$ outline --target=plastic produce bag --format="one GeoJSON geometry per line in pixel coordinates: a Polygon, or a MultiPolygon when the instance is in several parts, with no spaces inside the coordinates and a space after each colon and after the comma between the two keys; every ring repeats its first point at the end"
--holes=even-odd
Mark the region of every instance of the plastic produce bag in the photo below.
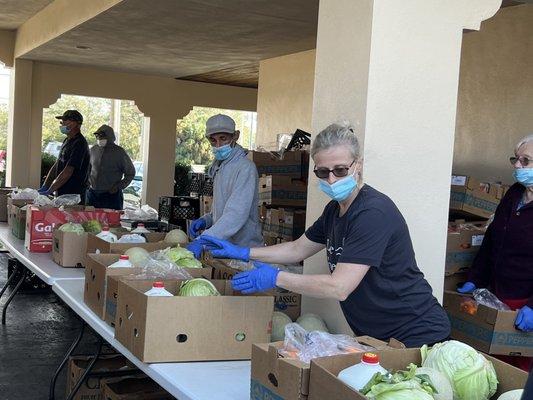
{"type": "Polygon", "coordinates": [[[38,191],[34,189],[30,188],[26,188],[22,190],[14,190],[11,195],[12,199],[25,200],[35,200],[39,195],[38,191]]]}
{"type": "Polygon", "coordinates": [[[360,344],[354,337],[341,334],[331,334],[319,331],[313,331],[309,332],[304,329],[297,323],[290,323],[285,326],[285,338],[283,347],[279,350],[279,354],[288,358],[297,358],[306,363],[309,363],[311,359],[327,356],[350,353],[362,352],[375,350],[371,347],[360,344]]]}
{"type": "Polygon", "coordinates": [[[132,210],[128,209],[124,210],[124,213],[121,218],[123,219],[139,221],[150,220],[158,220],[158,212],[148,205],[144,205],[140,208],[134,209],[132,210]]]}
{"type": "Polygon", "coordinates": [[[494,309],[504,311],[509,311],[511,310],[509,306],[502,302],[492,293],[488,289],[482,288],[474,290],[473,295],[474,298],[478,304],[481,304],[494,309]]]}
{"type": "Polygon", "coordinates": [[[163,250],[159,250],[149,253],[149,256],[143,268],[145,276],[163,277],[173,279],[192,279],[192,276],[187,272],[188,271],[169,260],[165,253],[167,249],[163,250]]]}
{"type": "Polygon", "coordinates": [[[146,243],[146,238],[141,235],[137,234],[127,234],[123,235],[118,239],[117,243],[146,243]]]}
{"type": "Polygon", "coordinates": [[[54,205],[54,201],[46,196],[42,195],[38,195],[34,200],[34,205],[40,207],[53,207],[54,205]]]}
{"type": "Polygon", "coordinates": [[[61,195],[55,198],[53,201],[54,206],[60,208],[58,207],[67,206],[73,206],[79,204],[81,201],[81,196],[78,194],[64,194],[66,195],[61,195]]]}

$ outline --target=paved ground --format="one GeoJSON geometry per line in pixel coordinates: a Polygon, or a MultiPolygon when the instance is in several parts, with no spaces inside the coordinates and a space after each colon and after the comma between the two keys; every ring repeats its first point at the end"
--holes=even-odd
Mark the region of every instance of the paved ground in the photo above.
{"type": "MultiPolygon", "coordinates": [[[[48,290],[43,292],[30,292],[18,293],[8,308],[6,326],[0,326],[0,400],[47,400],[50,379],[65,353],[77,334],[79,325],[77,317],[52,291],[48,290]]],[[[76,353],[90,353],[94,347],[94,337],[86,334],[76,353]]],[[[0,288],[4,285],[7,278],[7,254],[0,254],[0,288]]],[[[63,371],[56,387],[56,399],[65,399],[65,381],[66,371],[63,371]]],[[[7,299],[9,291],[0,300],[1,307],[7,299]]]]}

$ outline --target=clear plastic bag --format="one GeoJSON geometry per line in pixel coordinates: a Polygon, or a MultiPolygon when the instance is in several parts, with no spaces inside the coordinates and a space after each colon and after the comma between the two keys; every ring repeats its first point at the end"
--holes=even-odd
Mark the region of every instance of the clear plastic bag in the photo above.
{"type": "Polygon", "coordinates": [[[296,323],[290,323],[285,326],[285,338],[283,347],[278,351],[281,356],[288,358],[298,358],[301,362],[309,363],[311,359],[327,356],[350,353],[362,352],[374,350],[372,347],[360,344],[354,337],[341,334],[331,334],[326,332],[316,331],[309,332],[296,323]]]}
{"type": "Polygon", "coordinates": [[[61,195],[57,197],[53,200],[53,205],[56,207],[69,206],[73,206],[79,204],[81,201],[81,196],[78,194],[64,194],[66,195],[61,195]]]}
{"type": "Polygon", "coordinates": [[[51,199],[44,195],[38,195],[34,200],[33,204],[36,206],[41,207],[53,207],[54,205],[54,201],[51,199]]]}
{"type": "Polygon", "coordinates": [[[132,210],[128,209],[124,210],[124,213],[121,218],[123,219],[139,221],[152,220],[158,220],[158,212],[153,208],[148,205],[144,205],[140,208],[134,209],[132,210]]]}
{"type": "Polygon", "coordinates": [[[474,298],[477,303],[497,310],[505,311],[509,311],[511,310],[509,306],[502,302],[492,293],[488,289],[483,288],[474,290],[473,295],[474,298]]]}
{"type": "Polygon", "coordinates": [[[123,235],[118,239],[117,243],[146,243],[146,238],[141,235],[137,234],[133,233],[135,234],[127,234],[123,235]]]}
{"type": "Polygon", "coordinates": [[[167,250],[159,250],[150,253],[145,265],[142,267],[146,276],[164,277],[171,279],[192,279],[192,276],[184,268],[180,267],[168,259],[164,252],[167,250]]]}
{"type": "Polygon", "coordinates": [[[27,200],[35,200],[39,195],[38,191],[34,189],[30,188],[26,188],[21,190],[17,189],[13,191],[11,195],[12,199],[27,200]]]}

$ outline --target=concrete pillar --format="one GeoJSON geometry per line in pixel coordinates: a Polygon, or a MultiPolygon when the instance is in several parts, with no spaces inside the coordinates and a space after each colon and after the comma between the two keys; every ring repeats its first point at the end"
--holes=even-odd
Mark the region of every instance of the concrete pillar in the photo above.
{"type": "MultiPolygon", "coordinates": [[[[160,196],[173,196],[176,135],[177,114],[175,110],[160,109],[152,111],[142,109],[149,118],[149,130],[144,132],[144,149],[143,153],[144,165],[144,169],[142,195],[142,203],[147,204],[158,210],[158,200],[160,196]]],[[[183,115],[187,115],[186,111],[183,115]]]]}
{"type": "MultiPolygon", "coordinates": [[[[501,0],[480,0],[465,2],[461,0],[407,0],[403,1],[377,0],[321,0],[319,12],[312,128],[316,133],[332,122],[347,120],[355,126],[364,145],[364,176],[367,183],[391,197],[403,214],[409,227],[420,269],[424,272],[438,299],[442,299],[448,209],[461,45],[463,28],[478,29],[481,21],[492,16],[500,8],[501,0]]],[[[303,308],[305,312],[316,312],[323,316],[331,329],[336,332],[351,332],[336,302],[305,298],[303,308]]],[[[318,218],[328,200],[320,192],[312,172],[308,197],[308,225],[318,218]]],[[[327,272],[324,252],[305,262],[305,273],[327,272]]]]}
{"type": "Polygon", "coordinates": [[[32,82],[33,62],[29,60],[16,59],[11,79],[10,92],[10,112],[8,124],[7,155],[6,185],[24,187],[29,186],[32,182],[31,176],[32,174],[30,162],[31,158],[32,92],[32,82]]]}

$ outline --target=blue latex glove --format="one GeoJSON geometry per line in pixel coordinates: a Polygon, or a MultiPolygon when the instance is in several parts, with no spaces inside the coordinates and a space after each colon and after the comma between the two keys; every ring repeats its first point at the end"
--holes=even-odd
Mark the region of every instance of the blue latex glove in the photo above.
{"type": "Polygon", "coordinates": [[[203,246],[201,242],[197,239],[189,243],[186,248],[194,254],[194,256],[196,259],[200,259],[203,250],[203,246]]]}
{"type": "Polygon", "coordinates": [[[464,294],[471,293],[477,288],[473,282],[465,282],[462,287],[458,288],[457,287],[457,292],[464,294]]]}
{"type": "Polygon", "coordinates": [[[190,225],[188,233],[191,238],[195,239],[199,236],[200,230],[204,230],[205,229],[207,224],[205,220],[206,219],[200,218],[197,219],[192,221],[190,225]]]}
{"type": "Polygon", "coordinates": [[[249,261],[250,255],[250,248],[237,246],[227,241],[223,240],[207,235],[201,235],[197,240],[201,241],[205,248],[205,249],[210,251],[214,258],[229,258],[236,259],[244,261],[249,261]]]}
{"type": "Polygon", "coordinates": [[[526,332],[533,332],[533,310],[528,306],[523,306],[519,311],[516,318],[515,322],[515,326],[519,329],[526,332]]]}
{"type": "Polygon", "coordinates": [[[239,273],[233,277],[232,282],[233,289],[240,291],[245,294],[253,294],[251,293],[266,291],[275,287],[278,274],[279,274],[280,270],[268,264],[256,261],[254,263],[255,269],[239,273]]]}
{"type": "Polygon", "coordinates": [[[44,186],[40,186],[42,187],[38,189],[38,193],[42,195],[46,195],[50,194],[49,189],[48,187],[43,185],[44,186]]]}

